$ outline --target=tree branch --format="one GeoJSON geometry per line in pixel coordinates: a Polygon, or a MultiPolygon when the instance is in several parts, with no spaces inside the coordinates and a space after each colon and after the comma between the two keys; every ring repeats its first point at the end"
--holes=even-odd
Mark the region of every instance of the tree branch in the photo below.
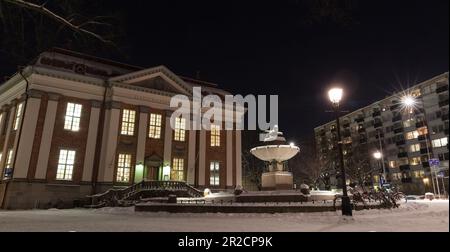
{"type": "MultiPolygon", "coordinates": [[[[56,14],[45,7],[44,8],[45,3],[41,5],[36,4],[21,0],[4,0],[5,2],[13,4],[22,8],[29,9],[40,13],[56,21],[57,22],[62,24],[75,32],[88,35],[105,43],[112,44],[113,44],[113,42],[109,40],[105,39],[101,36],[93,32],[83,28],[79,25],[76,25],[72,23],[73,18],[70,21],[56,14]]],[[[81,25],[85,25],[87,23],[85,23],[81,25]]]]}

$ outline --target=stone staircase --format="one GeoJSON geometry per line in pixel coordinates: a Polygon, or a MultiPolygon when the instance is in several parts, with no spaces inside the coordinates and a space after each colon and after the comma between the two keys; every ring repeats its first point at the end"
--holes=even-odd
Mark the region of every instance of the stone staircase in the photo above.
{"type": "Polygon", "coordinates": [[[149,181],[143,181],[124,188],[112,188],[102,193],[88,196],[87,195],[89,204],[84,206],[90,208],[97,208],[109,206],[130,206],[140,201],[141,198],[160,197],[166,197],[172,193],[178,197],[189,197],[194,198],[203,197],[203,192],[193,187],[182,181],[167,181],[151,180],[149,181]]]}

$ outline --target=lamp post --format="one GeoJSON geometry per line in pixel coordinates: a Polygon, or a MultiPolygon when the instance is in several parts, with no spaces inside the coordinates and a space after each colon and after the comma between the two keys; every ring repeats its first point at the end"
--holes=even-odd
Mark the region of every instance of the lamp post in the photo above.
{"type": "MultiPolygon", "coordinates": [[[[373,157],[377,160],[379,169],[382,169],[382,177],[380,179],[379,184],[380,182],[380,187],[383,187],[384,181],[386,181],[385,168],[383,163],[383,165],[380,165],[380,161],[383,157],[382,153],[379,151],[377,151],[373,153],[373,157]]],[[[384,163],[384,161],[382,162],[384,163]]]]}
{"type": "Polygon", "coordinates": [[[343,190],[341,210],[342,210],[342,215],[347,216],[352,216],[352,209],[350,199],[347,194],[346,178],[343,155],[342,150],[342,143],[340,131],[339,114],[339,104],[342,98],[343,94],[343,89],[339,88],[331,88],[328,93],[329,98],[332,103],[336,118],[336,122],[338,141],[338,148],[340,164],[341,176],[343,190]]]}

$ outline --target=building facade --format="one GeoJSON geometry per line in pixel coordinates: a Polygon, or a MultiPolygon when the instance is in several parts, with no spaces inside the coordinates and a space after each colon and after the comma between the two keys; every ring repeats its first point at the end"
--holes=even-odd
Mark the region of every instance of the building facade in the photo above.
{"type": "Polygon", "coordinates": [[[57,202],[70,205],[73,200],[117,186],[128,186],[143,180],[172,180],[183,181],[198,188],[229,189],[241,184],[241,132],[237,130],[225,130],[219,125],[213,125],[210,130],[187,130],[187,122],[181,117],[176,119],[174,130],[170,125],[170,116],[176,108],[170,107],[170,98],[177,94],[182,94],[192,98],[192,87],[201,87],[203,95],[214,94],[223,97],[229,93],[218,88],[215,84],[178,76],[163,66],[145,69],[56,48],[43,53],[31,64],[16,74],[0,86],[0,201],[3,208],[36,208],[53,206],[57,202]]]}
{"type": "MultiPolygon", "coordinates": [[[[385,182],[397,187],[409,194],[422,194],[426,192],[438,192],[438,183],[441,194],[448,192],[449,151],[448,144],[449,133],[448,72],[446,72],[372,104],[340,117],[341,132],[345,167],[349,172],[350,180],[358,180],[358,173],[371,178],[370,184],[374,186],[380,185],[380,179],[385,178],[385,182]],[[411,106],[404,105],[405,97],[413,97],[411,106]],[[440,164],[430,166],[430,159],[438,159],[440,164]],[[378,151],[382,153],[381,158],[376,159],[373,154],[378,151]],[[368,172],[364,174],[363,170],[368,172]]],[[[338,184],[336,168],[338,165],[336,123],[332,121],[314,129],[319,161],[328,175],[333,186],[338,184]]]]}

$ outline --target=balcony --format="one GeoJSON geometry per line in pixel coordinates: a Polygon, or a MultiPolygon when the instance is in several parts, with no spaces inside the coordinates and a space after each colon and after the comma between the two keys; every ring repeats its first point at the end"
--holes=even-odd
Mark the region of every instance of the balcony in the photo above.
{"type": "Polygon", "coordinates": [[[403,128],[397,128],[393,130],[394,134],[402,133],[404,130],[403,128]]]}
{"type": "Polygon", "coordinates": [[[403,118],[401,117],[403,116],[399,115],[397,116],[396,116],[392,118],[392,122],[396,122],[401,120],[403,118]]]}
{"type": "Polygon", "coordinates": [[[436,88],[436,93],[440,93],[444,92],[448,90],[448,85],[446,85],[436,88]]]}
{"type": "Polygon", "coordinates": [[[399,167],[400,171],[406,171],[410,170],[410,165],[408,164],[404,165],[400,165],[399,167]]]}
{"type": "Polygon", "coordinates": [[[397,156],[398,156],[398,158],[408,157],[408,153],[404,151],[403,152],[399,152],[397,156]]]}
{"type": "Polygon", "coordinates": [[[426,134],[422,135],[419,135],[418,138],[419,141],[422,141],[426,140],[427,136],[426,134]]]}
{"type": "Polygon", "coordinates": [[[442,121],[446,121],[449,120],[449,114],[443,114],[441,118],[442,118],[442,121]]]}
{"type": "Polygon", "coordinates": [[[355,119],[355,122],[359,123],[364,121],[364,117],[359,117],[355,119]]]}
{"type": "Polygon", "coordinates": [[[427,162],[422,162],[422,165],[424,168],[429,167],[429,163],[427,162]]]}
{"type": "Polygon", "coordinates": [[[376,117],[381,115],[381,112],[380,111],[376,111],[372,113],[372,117],[376,117]]]}
{"type": "Polygon", "coordinates": [[[420,154],[427,154],[428,152],[427,148],[421,148],[420,150],[420,154]]]}
{"type": "Polygon", "coordinates": [[[410,177],[408,178],[402,178],[401,181],[403,183],[412,183],[412,178],[410,177]]]}
{"type": "Polygon", "coordinates": [[[416,128],[419,128],[425,126],[425,122],[421,121],[422,122],[416,122],[416,128]]]}
{"type": "Polygon", "coordinates": [[[383,126],[382,122],[375,122],[374,124],[374,128],[378,128],[383,126]]]}
{"type": "Polygon", "coordinates": [[[439,107],[441,107],[445,106],[449,104],[449,100],[447,98],[446,100],[440,101],[439,102],[439,107]]]}
{"type": "Polygon", "coordinates": [[[398,140],[400,141],[396,141],[396,145],[398,146],[405,145],[405,140],[398,140]]]}
{"type": "Polygon", "coordinates": [[[398,109],[400,106],[399,102],[398,104],[395,104],[390,107],[391,112],[392,111],[398,109]]]}

